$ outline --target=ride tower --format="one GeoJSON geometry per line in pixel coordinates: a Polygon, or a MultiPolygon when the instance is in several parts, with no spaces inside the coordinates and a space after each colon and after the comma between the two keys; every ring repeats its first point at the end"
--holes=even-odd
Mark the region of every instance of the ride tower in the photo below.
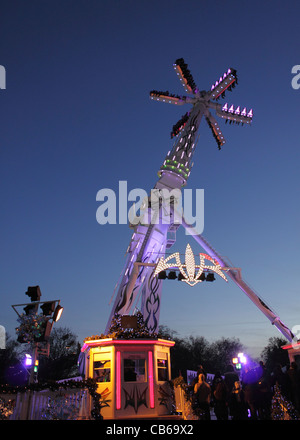
{"type": "Polygon", "coordinates": [[[172,65],[187,95],[175,95],[168,92],[152,90],[149,99],[178,106],[188,104],[192,106],[172,128],[171,137],[174,141],[172,149],[168,153],[158,173],[158,179],[148,198],[143,202],[142,209],[143,215],[136,217],[130,226],[134,229],[127,251],[126,262],[117,287],[117,292],[105,332],[109,331],[112,320],[115,315],[130,315],[137,307],[142,313],[146,324],[149,330],[154,331],[158,330],[161,298],[162,281],[155,271],[159,261],[165,253],[176,241],[176,232],[181,224],[214,261],[220,267],[226,270],[227,274],[289,341],[293,339],[294,335],[264,301],[247,284],[242,278],[241,269],[233,267],[213,249],[204,237],[196,231],[176,209],[181,190],[186,185],[193,165],[192,161],[198,139],[198,135],[201,119],[205,118],[219,149],[225,144],[225,139],[216,119],[210,111],[214,111],[217,116],[232,124],[250,125],[253,117],[253,110],[247,108],[226,103],[220,104],[218,100],[225,97],[225,92],[231,91],[238,83],[237,73],[235,69],[229,67],[212,85],[208,91],[198,89],[186,63],[181,57],[172,65]],[[172,201],[164,199],[164,190],[169,194],[173,194],[172,201]]]}

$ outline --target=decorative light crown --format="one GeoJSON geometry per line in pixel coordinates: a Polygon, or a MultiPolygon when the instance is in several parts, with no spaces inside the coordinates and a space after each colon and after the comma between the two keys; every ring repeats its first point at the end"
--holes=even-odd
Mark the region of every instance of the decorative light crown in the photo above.
{"type": "Polygon", "coordinates": [[[167,269],[172,268],[178,268],[183,277],[181,281],[185,282],[191,286],[193,286],[202,281],[201,276],[204,271],[207,270],[211,271],[217,274],[221,277],[227,282],[229,282],[222,271],[223,269],[217,261],[206,254],[202,253],[199,254],[200,258],[200,265],[196,265],[194,255],[192,251],[191,246],[187,244],[185,255],[185,264],[182,264],[180,258],[180,254],[177,252],[169,256],[165,260],[162,256],[158,262],[154,272],[154,276],[167,269]],[[206,265],[204,260],[208,260],[214,264],[212,265],[206,265]],[[167,263],[175,257],[176,264],[167,263]],[[196,274],[196,269],[199,271],[196,274]]]}

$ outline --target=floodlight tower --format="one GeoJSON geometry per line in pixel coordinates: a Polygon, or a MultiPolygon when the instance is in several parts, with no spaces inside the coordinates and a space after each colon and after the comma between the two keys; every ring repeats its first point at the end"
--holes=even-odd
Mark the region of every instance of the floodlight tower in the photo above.
{"type": "MultiPolygon", "coordinates": [[[[213,109],[218,116],[228,121],[240,124],[250,124],[253,116],[252,111],[226,104],[222,106],[216,100],[225,96],[225,92],[234,88],[237,83],[237,74],[235,69],[230,68],[224,72],[208,91],[200,91],[197,87],[189,70],[183,59],[177,59],[173,66],[188,96],[173,95],[168,92],[150,91],[150,99],[176,105],[190,104],[191,108],[173,127],[170,137],[175,139],[172,149],[168,153],[158,173],[159,178],[154,187],[158,191],[165,189],[171,190],[180,189],[186,185],[193,164],[192,160],[197,142],[200,123],[204,115],[220,150],[226,141],[217,122],[211,113],[213,109]]],[[[127,252],[127,259],[119,281],[116,287],[117,293],[106,328],[108,332],[114,314],[129,314],[137,304],[137,300],[141,302],[140,308],[149,328],[155,330],[158,326],[162,281],[152,276],[154,271],[154,265],[165,251],[173,245],[176,240],[176,230],[180,226],[172,221],[165,225],[162,221],[164,210],[164,202],[160,199],[155,222],[135,223],[131,225],[134,230],[127,252]]],[[[150,211],[151,209],[150,197],[147,202],[150,211]]]]}

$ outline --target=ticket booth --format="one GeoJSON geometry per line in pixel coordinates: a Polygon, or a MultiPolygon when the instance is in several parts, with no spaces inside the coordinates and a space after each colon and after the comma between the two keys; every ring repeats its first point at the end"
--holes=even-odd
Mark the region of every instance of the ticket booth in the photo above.
{"type": "Polygon", "coordinates": [[[104,419],[145,418],[164,416],[172,413],[173,397],[172,390],[169,384],[171,378],[170,349],[176,342],[162,339],[116,339],[109,338],[86,341],[81,349],[85,356],[85,378],[95,378],[98,384],[97,392],[101,394],[102,407],[101,414],[104,419]]]}

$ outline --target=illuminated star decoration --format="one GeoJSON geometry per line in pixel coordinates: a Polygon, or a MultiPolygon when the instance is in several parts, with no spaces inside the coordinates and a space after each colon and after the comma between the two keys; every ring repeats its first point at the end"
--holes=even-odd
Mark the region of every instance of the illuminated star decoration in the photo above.
{"type": "Polygon", "coordinates": [[[158,262],[154,272],[154,276],[165,270],[169,268],[178,268],[183,277],[181,281],[185,282],[191,286],[193,286],[204,280],[200,279],[200,278],[204,270],[208,270],[213,272],[217,274],[221,277],[227,282],[229,282],[223,273],[222,269],[224,270],[217,261],[206,254],[200,253],[200,265],[196,265],[194,255],[192,251],[191,246],[187,244],[185,255],[185,264],[182,264],[180,258],[180,254],[177,252],[169,256],[165,260],[162,256],[158,262]],[[204,260],[208,260],[214,264],[212,265],[206,265],[204,260]],[[175,258],[176,264],[167,263],[174,258],[175,258]],[[195,270],[198,269],[198,272],[195,270]]]}

